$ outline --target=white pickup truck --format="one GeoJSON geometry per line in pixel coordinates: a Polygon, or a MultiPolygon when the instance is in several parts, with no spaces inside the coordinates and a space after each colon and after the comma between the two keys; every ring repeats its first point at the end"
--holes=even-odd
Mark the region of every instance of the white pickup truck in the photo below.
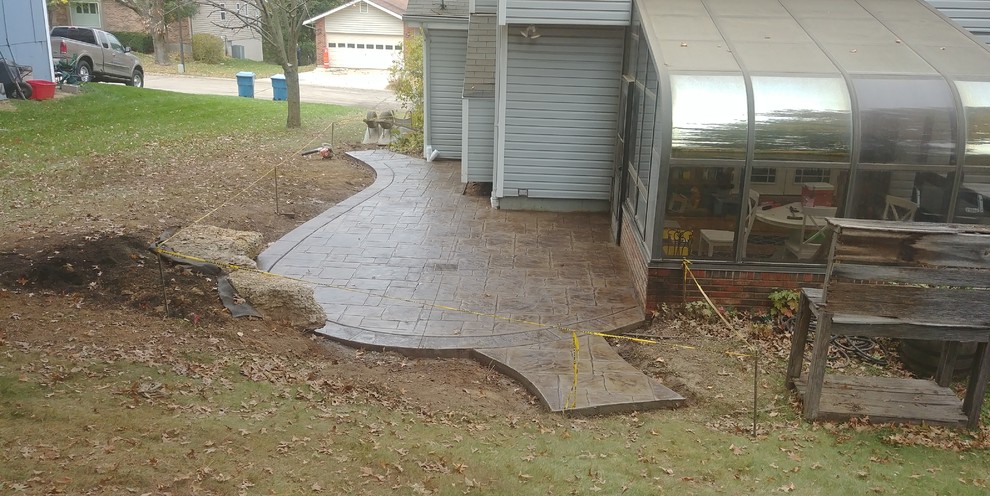
{"type": "Polygon", "coordinates": [[[57,26],[52,28],[50,35],[53,59],[57,63],[61,60],[71,60],[76,57],[76,70],[81,82],[110,81],[122,82],[131,86],[144,87],[144,72],[139,59],[130,53],[130,47],[124,47],[113,34],[97,29],[71,26],[57,26]]]}

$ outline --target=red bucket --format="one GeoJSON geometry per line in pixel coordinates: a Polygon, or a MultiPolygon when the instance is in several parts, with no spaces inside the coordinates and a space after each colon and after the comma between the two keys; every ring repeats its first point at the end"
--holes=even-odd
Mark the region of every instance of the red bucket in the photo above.
{"type": "Polygon", "coordinates": [[[31,80],[26,81],[32,88],[32,92],[31,99],[36,100],[46,100],[54,97],[56,88],[56,84],[52,82],[41,80],[31,80]]]}

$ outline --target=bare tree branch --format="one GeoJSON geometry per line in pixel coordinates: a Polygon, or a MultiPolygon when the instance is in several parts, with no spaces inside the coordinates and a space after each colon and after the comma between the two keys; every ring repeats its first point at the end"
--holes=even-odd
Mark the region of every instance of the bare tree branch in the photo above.
{"type": "Polygon", "coordinates": [[[309,0],[245,0],[231,4],[230,0],[221,1],[213,0],[198,0],[199,4],[213,11],[223,12],[227,23],[211,22],[217,27],[234,30],[249,29],[259,34],[275,50],[274,57],[282,68],[286,79],[288,107],[287,127],[301,127],[298,76],[298,48],[304,20],[308,18],[310,11],[309,0]]]}

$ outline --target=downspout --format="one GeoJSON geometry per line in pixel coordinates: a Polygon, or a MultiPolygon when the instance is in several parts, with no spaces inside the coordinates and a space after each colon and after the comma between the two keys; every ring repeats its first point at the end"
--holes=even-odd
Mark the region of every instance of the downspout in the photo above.
{"type": "Polygon", "coordinates": [[[497,21],[496,40],[496,83],[495,120],[495,135],[493,165],[493,184],[491,200],[492,208],[499,209],[504,187],[502,170],[504,166],[504,155],[505,143],[504,122],[506,95],[506,75],[508,28],[504,23],[504,2],[499,2],[499,21],[497,21]]]}
{"type": "Polygon", "coordinates": [[[438,153],[430,145],[430,102],[430,97],[431,81],[432,77],[430,67],[429,31],[424,24],[421,28],[423,48],[423,66],[424,70],[423,99],[423,156],[428,161],[432,161],[438,153]]]}

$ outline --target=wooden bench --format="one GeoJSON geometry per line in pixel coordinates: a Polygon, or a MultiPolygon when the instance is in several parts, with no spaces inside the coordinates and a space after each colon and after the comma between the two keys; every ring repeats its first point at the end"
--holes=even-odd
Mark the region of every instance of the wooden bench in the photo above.
{"type": "Polygon", "coordinates": [[[823,288],[802,290],[786,377],[787,387],[796,389],[803,398],[803,415],[809,419],[843,419],[866,416],[878,422],[920,422],[977,427],[990,373],[990,226],[879,221],[829,218],[828,237],[822,250],[827,250],[827,266],[823,288]],[[825,375],[830,338],[843,335],[911,339],[927,339],[943,342],[938,371],[933,380],[825,375]],[[978,342],[963,400],[948,388],[960,342],[978,342]],[[817,320],[808,373],[803,375],[805,349],[813,315],[817,320]]]}

